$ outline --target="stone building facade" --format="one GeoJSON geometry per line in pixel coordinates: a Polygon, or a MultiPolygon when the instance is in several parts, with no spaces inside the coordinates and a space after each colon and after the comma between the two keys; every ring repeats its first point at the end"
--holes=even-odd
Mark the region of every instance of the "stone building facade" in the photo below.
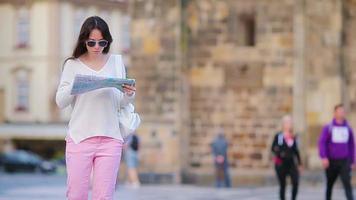
{"type": "MultiPolygon", "coordinates": [[[[0,127],[0,131],[13,126],[18,128],[17,123],[25,120],[27,124],[56,123],[68,119],[68,113],[57,110],[52,99],[56,86],[53,82],[59,78],[61,61],[69,54],[73,40],[74,26],[78,21],[73,18],[93,14],[106,16],[118,42],[113,49],[113,53],[124,53],[127,59],[128,76],[137,79],[136,108],[142,118],[142,124],[138,132],[142,140],[140,172],[165,175],[167,181],[180,182],[206,182],[212,178],[214,172],[210,144],[217,133],[223,130],[229,142],[229,157],[231,173],[237,183],[250,180],[257,181],[273,175],[270,150],[270,144],[273,136],[280,128],[282,115],[293,114],[296,132],[300,135],[303,161],[308,169],[320,168],[316,145],[321,126],[331,120],[334,105],[343,101],[349,111],[350,123],[356,127],[356,70],[353,65],[356,61],[354,54],[356,43],[354,36],[356,13],[356,0],[166,0],[151,0],[89,1],[21,1],[17,3],[28,2],[31,8],[39,9],[43,15],[53,16],[61,25],[57,27],[34,11],[33,23],[47,31],[51,44],[61,44],[60,48],[52,49],[50,45],[36,36],[33,44],[40,44],[45,47],[40,52],[50,49],[49,54],[43,54],[47,62],[42,67],[55,77],[49,85],[37,83],[43,93],[39,96],[31,91],[31,113],[26,117],[13,115],[11,85],[8,73],[10,63],[16,68],[18,62],[25,63],[27,58],[34,62],[43,57],[27,55],[29,49],[1,52],[0,61],[0,95],[0,121],[7,122],[0,127]],[[43,95],[44,107],[37,108],[32,100],[43,95]],[[71,31],[55,32],[62,26],[71,31]],[[14,55],[19,53],[24,59],[14,59],[14,55]],[[130,30],[125,30],[125,24],[130,26],[130,30]],[[123,33],[128,37],[122,38],[123,33]]],[[[14,9],[10,1],[5,1],[0,11],[11,16],[14,9]]],[[[62,125],[51,132],[56,134],[56,141],[64,135],[62,125]]],[[[37,75],[43,82],[50,78],[42,71],[37,75]]],[[[11,28],[0,32],[4,36],[10,35],[11,28]]],[[[14,21],[4,21],[9,28],[14,21]]],[[[11,40],[5,40],[5,44],[11,47],[11,40]]]]}
{"type": "Polygon", "coordinates": [[[223,129],[229,142],[229,159],[233,176],[257,176],[261,177],[271,175],[271,163],[270,144],[273,136],[280,128],[280,122],[283,115],[290,114],[294,116],[295,128],[301,139],[303,161],[308,169],[315,169],[320,167],[317,151],[317,140],[322,125],[331,120],[334,105],[343,101],[348,109],[350,122],[354,125],[355,111],[355,71],[352,66],[353,62],[353,25],[356,5],[355,1],[328,0],[248,0],[224,0],[218,1],[208,0],[194,1],[196,0],[170,1],[150,0],[152,1],[136,1],[132,6],[132,45],[130,74],[138,80],[137,108],[144,120],[141,132],[146,141],[154,145],[159,155],[164,155],[164,159],[156,159],[157,164],[151,160],[150,156],[142,156],[145,162],[151,161],[157,168],[171,168],[187,180],[206,180],[213,172],[210,144],[218,131],[223,129]]]}

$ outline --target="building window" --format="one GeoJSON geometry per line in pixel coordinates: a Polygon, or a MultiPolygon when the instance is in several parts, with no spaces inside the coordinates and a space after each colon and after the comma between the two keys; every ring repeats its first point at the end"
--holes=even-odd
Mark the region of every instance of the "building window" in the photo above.
{"type": "Polygon", "coordinates": [[[255,25],[256,27],[255,20],[255,15],[251,14],[247,15],[246,13],[246,15],[242,15],[240,16],[240,20],[242,27],[243,41],[243,45],[246,46],[255,46],[255,25]]]}
{"type": "Polygon", "coordinates": [[[15,72],[15,99],[15,111],[21,112],[25,112],[29,111],[29,103],[30,85],[29,81],[30,76],[29,71],[26,69],[20,68],[22,69],[17,69],[15,72]]]}
{"type": "Polygon", "coordinates": [[[87,16],[87,12],[82,8],[78,8],[75,12],[74,19],[74,33],[77,37],[79,36],[81,27],[84,22],[84,20],[85,20],[87,16]]]}
{"type": "Polygon", "coordinates": [[[17,15],[16,34],[16,47],[19,48],[25,48],[29,46],[30,38],[30,16],[29,9],[25,7],[22,7],[17,10],[17,15]]]}
{"type": "Polygon", "coordinates": [[[256,30],[255,32],[256,26],[256,17],[254,13],[247,14],[237,14],[236,12],[232,12],[231,16],[229,18],[228,28],[230,37],[230,41],[238,45],[239,46],[255,46],[256,42],[256,30]]]}

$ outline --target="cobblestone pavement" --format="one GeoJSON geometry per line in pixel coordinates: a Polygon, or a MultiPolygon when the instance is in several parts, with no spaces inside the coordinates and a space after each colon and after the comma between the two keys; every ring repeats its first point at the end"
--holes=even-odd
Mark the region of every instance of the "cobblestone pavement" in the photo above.
{"type": "MultiPolygon", "coordinates": [[[[273,186],[255,187],[245,187],[226,189],[217,189],[210,187],[202,187],[190,185],[145,185],[138,189],[129,188],[123,185],[119,185],[115,193],[115,199],[130,200],[264,200],[269,199],[274,200],[278,199],[277,193],[278,187],[274,185],[273,186]]],[[[0,200],[65,200],[65,176],[53,175],[49,176],[43,175],[19,174],[12,175],[0,174],[0,200]]],[[[322,200],[324,191],[323,186],[319,185],[315,186],[309,186],[301,185],[298,199],[303,200],[322,200]]],[[[343,191],[338,185],[334,190],[334,200],[341,200],[345,199],[343,191]]]]}

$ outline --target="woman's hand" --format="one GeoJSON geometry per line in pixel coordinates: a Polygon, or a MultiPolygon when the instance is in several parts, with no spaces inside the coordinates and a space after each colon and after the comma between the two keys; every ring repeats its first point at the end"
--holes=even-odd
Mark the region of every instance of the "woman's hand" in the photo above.
{"type": "Polygon", "coordinates": [[[135,93],[136,89],[136,87],[134,86],[132,86],[124,84],[123,87],[124,92],[129,96],[131,96],[135,93]]]}
{"type": "Polygon", "coordinates": [[[299,173],[302,174],[304,171],[304,167],[301,165],[299,165],[298,168],[299,173]]]}

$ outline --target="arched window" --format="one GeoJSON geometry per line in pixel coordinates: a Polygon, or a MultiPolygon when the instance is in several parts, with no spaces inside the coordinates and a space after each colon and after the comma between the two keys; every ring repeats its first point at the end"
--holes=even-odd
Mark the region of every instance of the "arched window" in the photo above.
{"type": "Polygon", "coordinates": [[[27,69],[23,68],[19,68],[14,71],[15,89],[15,111],[20,112],[27,112],[29,111],[30,99],[30,71],[27,69]]]}
{"type": "Polygon", "coordinates": [[[20,7],[17,11],[16,31],[16,47],[19,48],[25,48],[29,46],[30,38],[30,15],[29,8],[28,8],[24,6],[22,7],[20,7]]]}

